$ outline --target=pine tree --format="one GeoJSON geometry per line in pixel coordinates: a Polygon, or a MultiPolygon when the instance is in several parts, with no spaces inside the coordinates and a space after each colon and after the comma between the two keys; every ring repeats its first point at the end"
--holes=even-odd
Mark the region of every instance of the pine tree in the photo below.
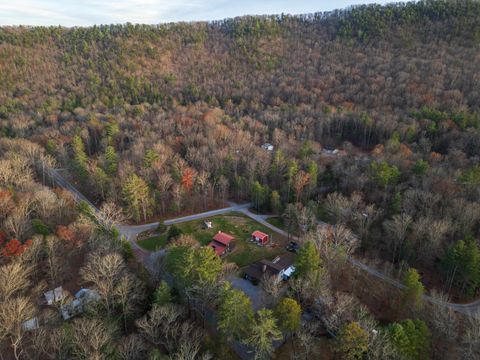
{"type": "Polygon", "coordinates": [[[154,163],[159,159],[159,155],[152,149],[148,149],[145,153],[143,160],[143,166],[146,168],[151,168],[154,163]]]}
{"type": "Polygon", "coordinates": [[[341,355],[341,359],[350,360],[363,359],[368,349],[368,345],[369,337],[367,332],[361,327],[359,323],[355,322],[352,322],[345,325],[341,328],[336,341],[335,348],[335,352],[341,355]]]}
{"type": "Polygon", "coordinates": [[[73,157],[73,168],[80,181],[85,182],[88,176],[88,170],[87,168],[88,158],[85,151],[85,146],[82,139],[79,135],[75,135],[72,141],[73,157]]]}
{"type": "Polygon", "coordinates": [[[172,302],[173,298],[171,289],[167,282],[163,280],[162,280],[156,290],[154,294],[154,303],[161,306],[172,302]]]}
{"type": "Polygon", "coordinates": [[[139,177],[135,174],[132,174],[124,185],[122,193],[123,193],[124,200],[132,217],[137,221],[139,221],[142,214],[144,220],[146,221],[150,206],[150,193],[149,188],[145,181],[139,177]]]}
{"type": "Polygon", "coordinates": [[[274,214],[278,214],[281,213],[281,200],[278,191],[274,190],[275,191],[272,191],[270,198],[270,205],[271,209],[274,214]]]}
{"type": "Polygon", "coordinates": [[[117,172],[118,164],[119,159],[114,147],[112,146],[107,146],[105,150],[105,170],[108,175],[113,175],[117,172]]]}
{"type": "Polygon", "coordinates": [[[311,161],[308,167],[308,168],[309,181],[308,188],[311,195],[315,190],[317,186],[318,180],[318,166],[316,162],[312,161],[311,161]]]}
{"type": "Polygon", "coordinates": [[[410,360],[421,360],[429,358],[429,353],[431,334],[427,326],[423,321],[416,319],[414,320],[408,319],[401,322],[390,325],[388,329],[390,339],[400,355],[404,358],[410,360]]]}
{"type": "Polygon", "coordinates": [[[298,330],[300,326],[301,322],[301,316],[302,310],[300,305],[296,300],[289,298],[284,298],[277,304],[275,308],[274,313],[279,325],[280,329],[286,333],[292,333],[298,330]]]}
{"type": "Polygon", "coordinates": [[[406,273],[403,279],[403,284],[406,288],[405,287],[404,299],[405,303],[412,306],[417,309],[421,307],[422,303],[422,297],[425,290],[423,285],[420,280],[420,276],[416,269],[410,268],[406,273]]]}
{"type": "Polygon", "coordinates": [[[255,359],[269,359],[274,350],[273,346],[273,342],[282,338],[282,335],[276,323],[272,310],[266,309],[262,309],[257,312],[257,315],[250,332],[250,336],[247,338],[246,343],[255,349],[255,359]]]}
{"type": "Polygon", "coordinates": [[[308,241],[300,248],[297,254],[295,261],[295,276],[299,277],[303,277],[316,270],[320,267],[321,263],[319,253],[312,241],[308,241]]]}
{"type": "Polygon", "coordinates": [[[446,271],[449,280],[461,285],[462,289],[468,291],[468,293],[473,294],[478,287],[480,280],[480,250],[474,239],[472,237],[468,237],[464,240],[459,241],[449,248],[443,260],[443,266],[446,271]]]}
{"type": "Polygon", "coordinates": [[[225,282],[220,292],[219,298],[220,302],[218,313],[218,329],[226,338],[230,340],[234,339],[238,340],[244,337],[251,327],[253,319],[253,312],[250,299],[243,291],[234,289],[229,282],[225,282]]]}

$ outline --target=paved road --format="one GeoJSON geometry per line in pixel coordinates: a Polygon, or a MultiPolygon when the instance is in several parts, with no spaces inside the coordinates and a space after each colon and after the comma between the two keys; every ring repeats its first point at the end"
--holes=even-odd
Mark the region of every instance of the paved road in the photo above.
{"type": "MultiPolygon", "coordinates": [[[[225,208],[213,210],[192,215],[177,218],[164,221],[163,224],[170,225],[182,223],[206,218],[227,213],[236,211],[241,212],[251,206],[250,204],[246,204],[240,205],[234,203],[230,203],[230,206],[225,208]]],[[[135,239],[138,234],[149,230],[153,230],[157,228],[160,222],[151,223],[142,225],[116,225],[116,227],[122,235],[123,235],[129,240],[135,239]]]]}
{"type": "Polygon", "coordinates": [[[270,216],[266,215],[261,215],[253,213],[246,207],[246,208],[241,209],[240,212],[268,228],[277,233],[293,240],[298,240],[298,237],[295,236],[291,234],[290,235],[285,231],[271,224],[267,221],[265,220],[270,216]]]}
{"type": "MultiPolygon", "coordinates": [[[[248,210],[251,204],[247,204],[239,205],[234,203],[230,203],[230,207],[177,218],[164,221],[164,225],[168,225],[196,220],[230,212],[236,211],[240,212],[281,235],[288,237],[287,232],[274,226],[266,221],[269,215],[263,215],[255,214],[248,210]]],[[[155,259],[159,256],[163,256],[164,250],[152,253],[149,253],[139,247],[135,241],[138,234],[145,231],[155,229],[160,223],[156,222],[151,224],[137,225],[133,226],[120,224],[116,225],[121,235],[125,237],[132,245],[134,251],[150,271],[154,272],[155,259]]],[[[467,315],[472,315],[478,313],[480,308],[480,300],[464,304],[445,302],[432,297],[428,295],[423,296],[425,301],[445,307],[467,315]]],[[[99,211],[92,203],[71,184],[64,178],[60,175],[56,169],[46,169],[48,174],[54,182],[54,184],[61,186],[72,193],[75,200],[79,202],[83,201],[89,204],[95,211],[99,211]]],[[[389,277],[377,270],[368,266],[352,257],[347,260],[354,266],[366,272],[399,289],[405,289],[404,285],[399,281],[389,277]]],[[[331,226],[323,222],[319,222],[319,226],[331,226]]],[[[297,237],[290,235],[290,239],[297,240],[297,237]]]]}

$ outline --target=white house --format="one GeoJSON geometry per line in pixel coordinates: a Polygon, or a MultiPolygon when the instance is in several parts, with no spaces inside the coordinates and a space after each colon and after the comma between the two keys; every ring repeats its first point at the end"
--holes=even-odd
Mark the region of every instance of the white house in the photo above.
{"type": "Polygon", "coordinates": [[[62,319],[67,320],[83,312],[86,305],[92,302],[100,300],[100,296],[96,290],[87,289],[81,288],[75,295],[75,299],[68,304],[62,305],[61,310],[62,319]]]}
{"type": "Polygon", "coordinates": [[[274,146],[273,145],[269,143],[266,143],[261,146],[264,150],[270,151],[273,151],[274,150],[274,146]]]}

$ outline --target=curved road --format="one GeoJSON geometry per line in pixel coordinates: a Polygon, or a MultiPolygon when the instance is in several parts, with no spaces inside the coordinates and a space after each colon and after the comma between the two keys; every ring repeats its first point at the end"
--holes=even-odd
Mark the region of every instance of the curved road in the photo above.
{"type": "MultiPolygon", "coordinates": [[[[251,204],[240,204],[230,203],[230,207],[205,212],[164,221],[164,225],[169,225],[207,218],[213,216],[235,211],[240,212],[275,232],[288,238],[287,232],[267,222],[268,215],[261,215],[252,213],[249,209],[251,204]]],[[[150,253],[140,248],[135,241],[138,234],[145,231],[154,229],[158,227],[159,222],[141,225],[132,225],[117,224],[116,227],[122,236],[123,236],[132,244],[133,250],[151,272],[155,272],[154,263],[154,259],[165,250],[150,253]]],[[[467,315],[474,315],[478,313],[480,308],[480,299],[472,302],[463,304],[457,303],[445,302],[428,295],[423,295],[424,300],[437,305],[442,306],[467,315]]],[[[95,212],[99,211],[92,203],[61,175],[59,174],[58,170],[47,168],[46,171],[54,185],[58,185],[72,193],[76,202],[85,202],[91,206],[95,212]]],[[[395,279],[389,277],[377,270],[368,266],[361,262],[351,257],[347,259],[352,265],[393,286],[400,289],[406,288],[402,283],[395,279]]],[[[328,226],[330,225],[319,221],[319,226],[328,226]]],[[[297,240],[297,237],[290,235],[290,239],[297,240]]]]}

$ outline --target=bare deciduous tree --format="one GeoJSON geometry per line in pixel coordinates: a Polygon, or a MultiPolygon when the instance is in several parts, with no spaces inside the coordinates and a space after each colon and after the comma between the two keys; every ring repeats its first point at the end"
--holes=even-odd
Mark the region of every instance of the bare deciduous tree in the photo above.
{"type": "Polygon", "coordinates": [[[146,358],[147,347],[143,339],[139,335],[135,334],[132,334],[122,339],[121,340],[119,346],[119,352],[120,359],[125,360],[141,360],[146,358]]]}
{"type": "Polygon", "coordinates": [[[109,201],[104,203],[101,207],[98,212],[94,212],[94,215],[99,223],[111,229],[116,225],[124,223],[126,221],[126,217],[124,214],[123,210],[119,207],[113,202],[109,201]]]}
{"type": "MultiPolygon", "coordinates": [[[[459,314],[452,309],[441,305],[435,302],[431,304],[429,315],[429,322],[434,333],[437,337],[455,340],[458,337],[460,325],[460,321],[459,314]]],[[[441,302],[450,302],[451,300],[448,295],[434,291],[432,291],[430,296],[441,302]]]]}
{"type": "Polygon", "coordinates": [[[124,276],[120,278],[114,289],[114,293],[117,301],[120,305],[122,310],[122,316],[124,320],[124,325],[126,331],[127,328],[127,318],[133,313],[140,303],[144,298],[144,289],[143,285],[138,278],[131,274],[127,273],[124,276]]]}
{"type": "Polygon", "coordinates": [[[72,350],[75,357],[82,359],[100,360],[105,359],[106,355],[104,352],[106,346],[111,345],[112,339],[110,329],[108,328],[98,319],[79,318],[74,320],[73,324],[72,341],[74,345],[72,350]]]}
{"type": "Polygon", "coordinates": [[[60,239],[54,235],[48,235],[45,239],[45,252],[47,260],[48,272],[48,276],[53,286],[57,286],[57,284],[61,283],[65,277],[68,272],[66,269],[68,268],[68,263],[64,260],[68,259],[67,254],[66,244],[60,239]]]}
{"type": "Polygon", "coordinates": [[[264,301],[269,305],[275,304],[278,298],[280,291],[280,285],[281,285],[276,276],[271,276],[268,274],[263,274],[261,281],[261,287],[264,293],[264,301]]]}
{"type": "Polygon", "coordinates": [[[117,253],[110,253],[105,255],[97,254],[91,254],[86,264],[80,271],[83,281],[93,283],[101,296],[104,305],[109,315],[112,313],[114,307],[116,292],[115,290],[123,277],[125,275],[126,267],[125,263],[121,255],[117,253]]]}
{"type": "Polygon", "coordinates": [[[11,262],[11,263],[4,265],[0,267],[0,301],[5,301],[27,289],[30,285],[29,275],[30,275],[32,269],[24,265],[20,262],[11,262]]]}
{"type": "Polygon", "coordinates": [[[185,310],[180,306],[172,304],[168,304],[162,306],[154,305],[148,314],[142,318],[137,320],[136,324],[144,338],[148,341],[156,345],[164,345],[169,351],[173,351],[178,343],[178,335],[180,331],[180,327],[185,316],[185,310]]]}
{"type": "Polygon", "coordinates": [[[388,235],[385,239],[390,248],[392,255],[392,262],[396,262],[395,261],[397,257],[397,253],[403,244],[406,239],[408,232],[410,226],[412,222],[411,216],[405,213],[401,213],[401,214],[393,216],[391,220],[386,220],[383,224],[383,226],[388,235]]]}
{"type": "Polygon", "coordinates": [[[32,318],[34,314],[34,307],[29,298],[27,297],[20,296],[18,297],[10,298],[0,303],[0,341],[1,341],[8,337],[10,340],[16,360],[20,359],[23,351],[22,347],[22,343],[25,333],[22,328],[22,323],[32,318]]]}
{"type": "Polygon", "coordinates": [[[476,315],[469,317],[465,331],[461,339],[462,359],[466,360],[469,359],[475,359],[480,358],[480,315],[476,315]]]}

